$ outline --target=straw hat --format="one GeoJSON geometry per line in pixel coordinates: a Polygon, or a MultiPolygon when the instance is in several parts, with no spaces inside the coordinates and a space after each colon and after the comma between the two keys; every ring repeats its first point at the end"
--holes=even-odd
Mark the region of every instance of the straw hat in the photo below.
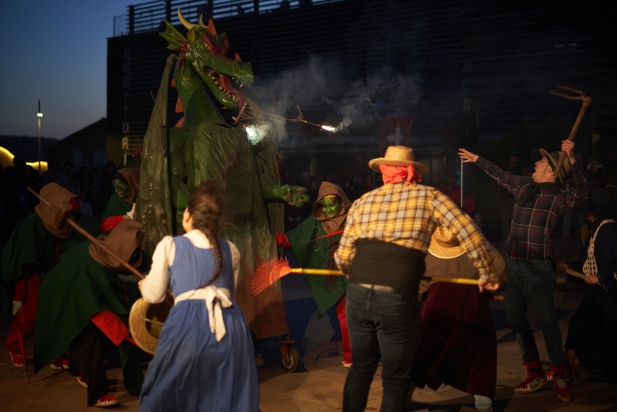
{"type": "Polygon", "coordinates": [[[422,174],[428,171],[430,169],[425,165],[415,161],[413,149],[405,146],[389,146],[387,149],[384,157],[376,158],[369,161],[368,166],[375,171],[380,172],[379,165],[400,166],[404,166],[413,165],[418,173],[422,174]]]}
{"type": "Polygon", "coordinates": [[[159,304],[151,305],[142,298],[139,298],[133,305],[130,311],[129,318],[129,327],[133,339],[141,349],[150,354],[154,355],[162,327],[170,311],[170,307],[164,302],[159,304]]]}
{"type": "MultiPolygon", "coordinates": [[[[557,151],[550,153],[540,147],[539,153],[548,160],[550,165],[553,170],[555,170],[562,152],[561,151],[557,151]]],[[[570,161],[566,158],[563,163],[558,175],[561,184],[564,184],[567,176],[570,172],[570,161]]]]}
{"type": "Polygon", "coordinates": [[[442,226],[438,226],[432,235],[430,244],[428,250],[433,256],[443,259],[451,259],[463,255],[465,252],[457,238],[452,233],[442,226]]]}

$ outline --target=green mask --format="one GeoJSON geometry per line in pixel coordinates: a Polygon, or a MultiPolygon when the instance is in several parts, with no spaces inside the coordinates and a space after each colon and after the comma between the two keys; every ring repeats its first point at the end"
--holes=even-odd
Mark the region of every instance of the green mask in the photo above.
{"type": "Polygon", "coordinates": [[[129,186],[121,181],[117,179],[114,179],[113,182],[114,189],[117,195],[120,199],[123,199],[129,196],[129,186]]]}
{"type": "Polygon", "coordinates": [[[321,206],[322,204],[322,210],[324,214],[327,219],[332,219],[338,216],[341,210],[341,202],[337,196],[327,196],[322,199],[321,206]]]}

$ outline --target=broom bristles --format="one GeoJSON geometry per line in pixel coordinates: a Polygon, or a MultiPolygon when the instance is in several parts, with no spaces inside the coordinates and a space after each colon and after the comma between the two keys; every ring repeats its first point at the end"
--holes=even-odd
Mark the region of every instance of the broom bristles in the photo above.
{"type": "Polygon", "coordinates": [[[277,259],[264,263],[257,268],[252,279],[252,291],[255,296],[261,293],[281,278],[292,271],[286,258],[280,258],[282,259],[277,259]]]}

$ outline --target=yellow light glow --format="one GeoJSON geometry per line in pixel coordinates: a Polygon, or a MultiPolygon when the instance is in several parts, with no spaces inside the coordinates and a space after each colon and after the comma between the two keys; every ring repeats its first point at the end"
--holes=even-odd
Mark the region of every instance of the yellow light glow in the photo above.
{"type": "Polygon", "coordinates": [[[43,116],[44,115],[40,112],[38,112],[37,115],[37,117],[42,118],[43,116]]]}
{"type": "MultiPolygon", "coordinates": [[[[4,169],[9,166],[13,166],[13,162],[14,156],[10,151],[5,148],[0,146],[0,163],[4,169]]],[[[26,162],[26,164],[32,167],[38,171],[38,161],[34,162],[26,162]]],[[[44,172],[47,170],[48,166],[46,161],[41,161],[41,171],[44,172]]]]}

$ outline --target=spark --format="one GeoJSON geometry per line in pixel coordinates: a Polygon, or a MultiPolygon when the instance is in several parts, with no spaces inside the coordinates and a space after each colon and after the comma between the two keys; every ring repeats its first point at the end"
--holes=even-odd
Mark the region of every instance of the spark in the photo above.
{"type": "Polygon", "coordinates": [[[245,129],[249,137],[255,137],[256,133],[256,132],[252,127],[248,126],[246,126],[245,129]]]}
{"type": "Polygon", "coordinates": [[[335,132],[336,130],[336,128],[331,126],[323,125],[321,125],[321,128],[327,131],[331,132],[335,132]]]}

